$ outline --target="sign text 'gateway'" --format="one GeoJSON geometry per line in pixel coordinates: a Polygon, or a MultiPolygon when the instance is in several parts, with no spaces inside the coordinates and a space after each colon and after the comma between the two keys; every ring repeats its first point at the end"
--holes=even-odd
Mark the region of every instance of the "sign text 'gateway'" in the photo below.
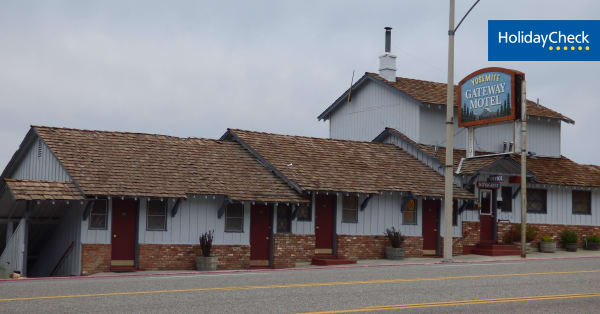
{"type": "Polygon", "coordinates": [[[459,126],[466,127],[482,124],[513,120],[517,117],[516,112],[517,95],[521,94],[515,86],[521,86],[516,81],[521,79],[524,75],[520,72],[502,68],[486,68],[477,71],[467,76],[459,83],[460,93],[458,98],[459,102],[459,108],[458,112],[459,120],[459,126]]]}

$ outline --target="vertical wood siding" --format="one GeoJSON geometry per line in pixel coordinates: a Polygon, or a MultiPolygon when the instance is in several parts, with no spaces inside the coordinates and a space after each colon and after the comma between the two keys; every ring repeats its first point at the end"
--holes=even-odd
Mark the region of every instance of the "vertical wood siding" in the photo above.
{"type": "Polygon", "coordinates": [[[390,89],[373,82],[366,82],[364,86],[354,95],[352,101],[343,105],[332,114],[330,118],[330,138],[364,141],[371,141],[387,127],[392,127],[402,132],[413,139],[417,139],[419,130],[419,102],[408,96],[395,92],[390,89]]]}
{"type": "Polygon", "coordinates": [[[61,219],[59,224],[45,244],[37,261],[29,273],[34,276],[49,276],[56,265],[63,255],[70,244],[74,242],[72,249],[61,265],[57,270],[54,276],[71,276],[80,274],[81,262],[80,223],[83,209],[79,203],[64,209],[64,215],[61,219]]]}
{"type": "Polygon", "coordinates": [[[89,214],[87,220],[80,219],[81,229],[81,242],[85,244],[111,244],[111,239],[112,211],[112,201],[107,201],[108,205],[107,228],[103,230],[89,229],[89,226],[91,218],[89,214]]]}
{"type": "MultiPolygon", "coordinates": [[[[357,223],[342,223],[342,197],[337,197],[337,234],[348,235],[383,235],[387,228],[394,227],[404,235],[409,236],[422,236],[422,198],[418,197],[417,208],[417,225],[406,225],[402,223],[402,214],[401,209],[402,196],[398,193],[392,193],[386,192],[379,195],[374,195],[363,212],[359,210],[357,223]]],[[[458,225],[454,227],[453,233],[456,238],[461,236],[460,216],[458,225]]],[[[440,222],[442,226],[441,232],[443,232],[443,203],[441,203],[440,222]]],[[[364,200],[365,196],[359,197],[359,205],[364,200]]]]}
{"type": "MultiPolygon", "coordinates": [[[[315,207],[315,196],[313,193],[312,197],[311,206],[311,220],[309,221],[298,221],[297,218],[292,221],[292,227],[291,232],[295,234],[314,234],[315,207]]],[[[276,224],[272,225],[276,227],[276,226],[276,224]]]]}
{"type": "MultiPolygon", "coordinates": [[[[528,123],[528,140],[527,142],[528,150],[534,152],[539,156],[560,157],[561,136],[560,132],[561,124],[559,120],[553,119],[544,119],[535,117],[531,117],[528,123]]],[[[445,111],[437,109],[437,106],[425,107],[420,108],[420,120],[419,142],[423,144],[445,146],[445,111]]],[[[503,142],[509,142],[513,141],[513,123],[501,123],[475,128],[475,149],[480,151],[493,152],[503,152],[503,142]]],[[[465,128],[459,128],[455,118],[455,132],[454,147],[458,149],[465,149],[467,133],[465,128]]],[[[515,147],[520,147],[520,124],[517,122],[516,145],[515,147]]]]}
{"type": "MultiPolygon", "coordinates": [[[[568,187],[549,186],[547,188],[547,213],[543,214],[527,214],[527,222],[535,224],[583,225],[592,226],[600,226],[600,191],[596,190],[592,192],[592,196],[591,215],[572,214],[572,189],[568,187]]],[[[501,212],[500,219],[510,220],[512,222],[521,222],[521,192],[513,201],[513,212],[501,212]]],[[[540,188],[544,187],[532,185],[531,187],[540,188]]],[[[515,190],[517,185],[513,185],[513,191],[515,190]]]]}
{"type": "Polygon", "coordinates": [[[26,228],[24,226],[25,219],[21,219],[10,237],[9,240],[0,256],[0,264],[6,271],[10,273],[14,271],[18,271],[23,273],[23,265],[25,245],[25,232],[26,228]]]}
{"type": "Polygon", "coordinates": [[[71,181],[70,177],[65,169],[53,154],[48,146],[44,142],[37,138],[29,148],[27,152],[12,176],[12,178],[17,179],[41,180],[54,181],[71,181]]]}
{"type": "Polygon", "coordinates": [[[167,216],[167,231],[150,231],[146,230],[146,211],[147,199],[144,198],[140,199],[139,222],[138,235],[139,243],[148,244],[199,244],[199,235],[210,230],[214,230],[214,244],[231,245],[249,245],[250,225],[250,210],[251,206],[250,202],[245,202],[244,209],[244,223],[243,232],[238,233],[224,232],[225,215],[218,219],[218,211],[223,201],[222,197],[213,198],[209,197],[205,199],[203,195],[195,198],[191,197],[181,203],[177,213],[174,217],[171,217],[171,209],[174,204],[173,200],[169,201],[167,216]]]}

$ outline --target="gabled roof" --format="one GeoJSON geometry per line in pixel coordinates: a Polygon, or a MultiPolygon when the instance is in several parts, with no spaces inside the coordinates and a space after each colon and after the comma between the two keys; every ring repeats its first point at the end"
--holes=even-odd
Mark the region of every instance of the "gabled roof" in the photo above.
{"type": "MultiPolygon", "coordinates": [[[[587,187],[600,187],[600,166],[594,165],[585,165],[579,164],[563,156],[559,157],[527,157],[527,171],[536,178],[536,182],[541,184],[574,186],[587,187]]],[[[499,155],[466,159],[466,151],[461,149],[454,149],[453,153],[454,159],[454,169],[458,170],[460,175],[471,175],[503,158],[510,157],[514,163],[520,165],[520,155],[516,154],[510,155],[499,155]]],[[[416,146],[430,156],[436,158],[440,163],[445,163],[445,148],[421,144],[415,142],[399,131],[391,128],[386,128],[387,132],[380,134],[379,141],[383,140],[382,137],[392,134],[416,146]]],[[[476,156],[489,155],[494,153],[475,151],[476,156]]]]}
{"type": "MultiPolygon", "coordinates": [[[[297,185],[304,191],[320,191],[366,193],[376,194],[385,191],[412,192],[414,195],[444,197],[444,181],[442,176],[396,146],[389,144],[328,139],[285,135],[230,129],[223,138],[233,138],[244,143],[263,158],[268,163],[280,171],[283,176],[297,185]]],[[[455,187],[455,197],[460,198],[474,198],[471,192],[455,187]]]]}
{"type": "Polygon", "coordinates": [[[50,181],[28,180],[18,180],[5,178],[4,180],[15,200],[83,200],[86,198],[79,191],[72,182],[58,182],[50,181]]]}
{"type": "Polygon", "coordinates": [[[32,127],[48,146],[70,175],[74,181],[86,195],[146,196],[155,197],[184,197],[188,194],[226,195],[235,200],[305,202],[304,198],[292,189],[279,178],[264,168],[253,156],[237,143],[201,138],[182,138],[152,134],[117,132],[34,126],[32,127]]]}
{"type": "MultiPolygon", "coordinates": [[[[397,77],[395,82],[387,81],[377,74],[367,72],[364,76],[353,85],[352,89],[355,93],[367,81],[376,82],[392,88],[403,93],[408,95],[424,104],[429,104],[446,105],[446,83],[441,83],[407,78],[401,77],[397,77]]],[[[558,119],[568,123],[575,124],[573,120],[551,109],[529,100],[527,102],[527,115],[548,118],[558,119]]],[[[318,117],[319,120],[327,120],[333,111],[339,106],[345,104],[346,99],[349,91],[348,90],[322,113],[318,117]]],[[[458,106],[458,85],[454,87],[455,96],[455,106],[458,106]]]]}

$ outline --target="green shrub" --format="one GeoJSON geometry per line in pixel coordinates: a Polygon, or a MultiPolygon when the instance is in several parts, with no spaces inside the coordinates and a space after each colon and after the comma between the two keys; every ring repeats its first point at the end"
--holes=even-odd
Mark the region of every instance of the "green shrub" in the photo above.
{"type": "Polygon", "coordinates": [[[541,241],[544,242],[552,242],[554,241],[553,237],[546,235],[544,236],[542,236],[541,241]]]}
{"type": "Polygon", "coordinates": [[[390,241],[393,248],[401,248],[403,243],[405,239],[403,235],[402,235],[400,231],[396,231],[394,227],[387,229],[386,230],[385,235],[387,236],[390,241]]]}
{"type": "Polygon", "coordinates": [[[574,231],[566,230],[561,233],[561,241],[563,244],[576,243],[578,242],[578,238],[577,234],[574,231]]]}
{"type": "MultiPolygon", "coordinates": [[[[526,233],[526,242],[530,242],[536,239],[539,231],[539,228],[535,226],[531,225],[527,225],[526,228],[527,228],[526,233]]],[[[521,240],[521,224],[513,224],[510,230],[510,232],[513,236],[513,242],[520,242],[521,240]]]]}
{"type": "Polygon", "coordinates": [[[511,243],[515,242],[515,236],[511,229],[505,232],[502,238],[503,243],[507,244],[511,244],[511,243]]]}
{"type": "Polygon", "coordinates": [[[597,235],[593,235],[589,237],[588,238],[588,242],[593,243],[600,243],[600,236],[596,234],[597,235]]]}

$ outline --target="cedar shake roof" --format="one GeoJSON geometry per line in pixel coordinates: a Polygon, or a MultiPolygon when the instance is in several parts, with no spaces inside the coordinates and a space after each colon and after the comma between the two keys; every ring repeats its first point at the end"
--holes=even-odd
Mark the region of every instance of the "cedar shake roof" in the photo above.
{"type": "Polygon", "coordinates": [[[6,178],[4,179],[15,200],[84,200],[84,197],[72,182],[61,182],[11,179],[6,178]]]}
{"type": "MultiPolygon", "coordinates": [[[[581,165],[563,156],[559,158],[551,157],[527,157],[527,171],[535,176],[536,182],[542,184],[589,187],[600,187],[600,171],[594,171],[590,169],[596,166],[581,165]]],[[[460,171],[460,175],[470,175],[474,174],[479,170],[494,163],[504,157],[502,156],[491,156],[478,158],[466,159],[462,163],[460,171]]],[[[509,157],[520,165],[520,155],[514,154],[509,157]]]]}
{"type": "Polygon", "coordinates": [[[87,195],[147,196],[154,197],[184,197],[188,194],[201,194],[226,195],[235,200],[303,202],[306,200],[279,178],[265,168],[247,151],[237,143],[201,138],[181,138],[161,135],[85,130],[36,126],[32,126],[49,147],[73,179],[87,195]]]}
{"type": "MultiPolygon", "coordinates": [[[[370,76],[409,95],[423,103],[445,105],[446,103],[446,83],[441,83],[407,78],[399,77],[396,78],[396,82],[390,82],[384,79],[377,74],[367,72],[366,75],[370,76]]],[[[527,100],[527,111],[528,115],[533,116],[558,119],[568,123],[574,124],[575,121],[551,109],[536,103],[530,100],[527,100]]],[[[458,106],[458,86],[455,86],[454,93],[455,106],[458,106]]]]}
{"type": "MultiPolygon", "coordinates": [[[[594,187],[600,186],[600,166],[579,164],[563,156],[559,158],[555,157],[527,157],[527,171],[536,177],[538,183],[543,184],[594,187]]],[[[461,163],[461,159],[466,157],[466,150],[458,149],[454,149],[454,170],[460,170],[460,175],[471,175],[482,169],[507,156],[506,155],[472,158],[466,159],[461,163]]],[[[399,131],[391,128],[385,128],[390,132],[406,141],[418,147],[426,153],[442,162],[440,163],[445,163],[445,147],[437,147],[416,143],[399,131]]],[[[520,165],[520,155],[514,154],[510,157],[520,165]]],[[[494,153],[476,151],[475,155],[488,155],[494,153]]]]}
{"type": "MultiPolygon", "coordinates": [[[[249,146],[286,177],[304,190],[363,193],[371,193],[376,194],[382,191],[394,191],[409,192],[419,196],[429,196],[444,197],[444,180],[442,176],[399,148],[391,144],[339,140],[285,135],[230,129],[229,132],[249,146]]],[[[456,198],[474,198],[473,194],[459,188],[454,188],[456,198]]]]}

